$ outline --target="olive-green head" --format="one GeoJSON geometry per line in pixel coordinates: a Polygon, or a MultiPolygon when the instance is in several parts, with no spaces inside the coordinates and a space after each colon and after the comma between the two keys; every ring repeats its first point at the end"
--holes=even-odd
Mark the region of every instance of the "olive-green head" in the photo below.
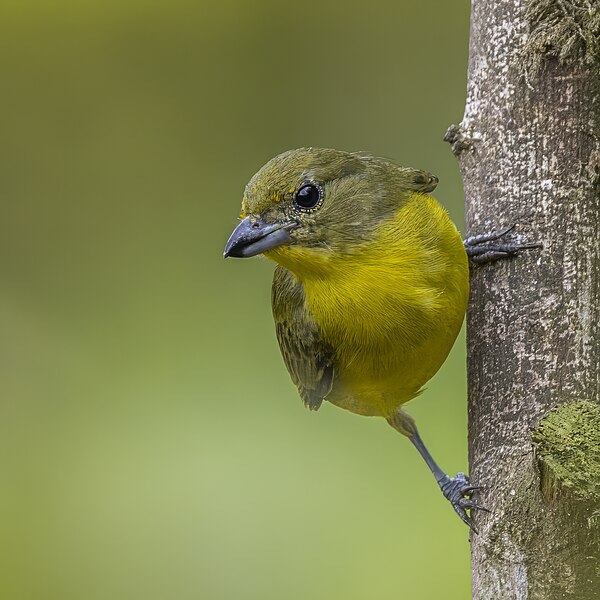
{"type": "Polygon", "coordinates": [[[431,192],[439,180],[427,172],[399,167],[388,160],[361,153],[350,153],[331,149],[301,148],[286,152],[272,159],[255,174],[247,185],[242,203],[242,220],[231,236],[225,249],[225,256],[247,257],[262,253],[276,260],[286,252],[311,250],[322,254],[333,253],[344,254],[355,253],[360,246],[370,240],[375,229],[391,218],[413,192],[431,192]]]}

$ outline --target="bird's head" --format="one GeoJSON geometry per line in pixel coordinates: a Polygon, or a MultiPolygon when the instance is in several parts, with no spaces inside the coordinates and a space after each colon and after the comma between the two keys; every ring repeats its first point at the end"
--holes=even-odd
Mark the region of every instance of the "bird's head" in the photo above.
{"type": "Polygon", "coordinates": [[[374,232],[396,213],[412,192],[428,192],[434,190],[438,179],[423,171],[399,167],[386,159],[377,158],[361,153],[351,153],[330,149],[302,148],[286,152],[272,159],[257,172],[247,185],[242,203],[241,222],[233,232],[225,248],[224,256],[248,257],[263,253],[268,257],[293,270],[294,263],[337,255],[354,254],[373,238],[374,232]]]}

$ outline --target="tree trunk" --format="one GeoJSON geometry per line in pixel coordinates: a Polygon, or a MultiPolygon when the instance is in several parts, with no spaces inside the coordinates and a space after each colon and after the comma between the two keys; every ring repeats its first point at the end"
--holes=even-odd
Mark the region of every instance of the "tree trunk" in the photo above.
{"type": "Polygon", "coordinates": [[[469,446],[472,481],[481,486],[480,503],[493,511],[475,516],[479,535],[472,535],[473,596],[476,600],[600,598],[600,42],[600,0],[472,0],[468,94],[462,126],[450,128],[446,137],[458,158],[465,184],[467,233],[472,234],[515,224],[518,239],[543,243],[543,250],[530,250],[513,259],[473,268],[468,320],[469,446]]]}

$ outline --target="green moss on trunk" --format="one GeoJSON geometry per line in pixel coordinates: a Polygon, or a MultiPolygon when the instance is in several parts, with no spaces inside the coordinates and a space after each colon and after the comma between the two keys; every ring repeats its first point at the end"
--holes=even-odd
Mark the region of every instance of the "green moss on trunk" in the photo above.
{"type": "Polygon", "coordinates": [[[559,486],[570,491],[577,496],[600,500],[600,406],[588,401],[570,401],[556,407],[543,418],[533,432],[533,437],[541,470],[543,491],[549,492],[559,486]]]}

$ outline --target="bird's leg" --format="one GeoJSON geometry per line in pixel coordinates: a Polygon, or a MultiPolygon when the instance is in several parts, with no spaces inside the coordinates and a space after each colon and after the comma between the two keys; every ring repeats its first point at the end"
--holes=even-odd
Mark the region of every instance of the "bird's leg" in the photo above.
{"type": "Polygon", "coordinates": [[[465,473],[459,473],[454,477],[450,477],[440,468],[431,455],[422,440],[412,417],[399,408],[388,420],[392,427],[409,438],[420,454],[433,474],[443,494],[450,502],[455,511],[459,516],[473,531],[477,533],[472,521],[472,517],[465,511],[477,509],[490,512],[469,497],[480,487],[471,485],[465,473]]]}
{"type": "Polygon", "coordinates": [[[515,224],[501,231],[471,236],[467,238],[463,241],[467,254],[473,263],[480,264],[491,262],[517,255],[523,250],[541,248],[541,244],[521,244],[511,241],[497,242],[514,229],[515,224]]]}

